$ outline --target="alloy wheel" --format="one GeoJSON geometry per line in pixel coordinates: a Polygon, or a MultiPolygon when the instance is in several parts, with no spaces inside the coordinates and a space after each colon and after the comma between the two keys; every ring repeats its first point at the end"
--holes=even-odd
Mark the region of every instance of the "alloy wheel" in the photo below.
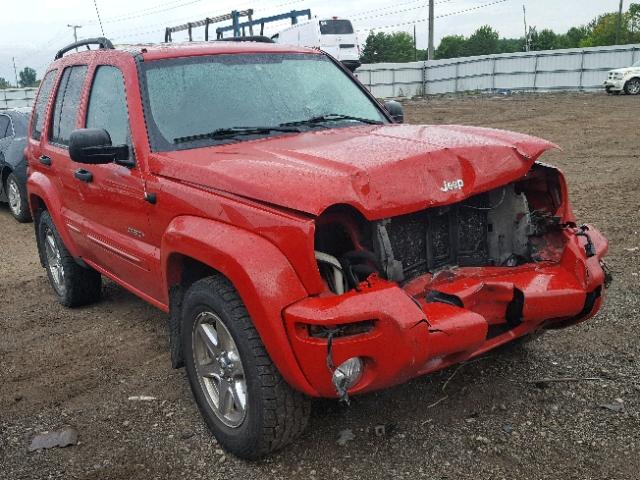
{"type": "Polygon", "coordinates": [[[63,295],[65,290],[64,277],[65,274],[60,251],[57,244],[55,237],[51,229],[47,229],[45,233],[45,251],[47,262],[47,267],[49,270],[53,285],[59,295],[63,295]]]}
{"type": "Polygon", "coordinates": [[[194,362],[200,385],[210,407],[221,422],[232,428],[240,427],[246,415],[247,405],[247,390],[244,369],[237,346],[225,324],[218,315],[210,311],[203,311],[195,319],[192,335],[194,362]]]}
{"type": "Polygon", "coordinates": [[[628,88],[628,93],[632,95],[636,95],[640,94],[640,80],[636,79],[629,81],[628,88]]]}
{"type": "Polygon", "coordinates": [[[8,180],[6,189],[10,208],[12,212],[15,216],[19,216],[21,212],[22,206],[22,201],[19,189],[15,179],[11,176],[8,180]]]}

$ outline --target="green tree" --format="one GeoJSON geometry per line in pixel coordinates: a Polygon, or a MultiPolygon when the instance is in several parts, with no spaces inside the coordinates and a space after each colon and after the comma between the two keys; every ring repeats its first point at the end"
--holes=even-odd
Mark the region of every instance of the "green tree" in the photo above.
{"type": "Polygon", "coordinates": [[[20,87],[31,87],[36,85],[36,71],[30,67],[26,67],[21,71],[19,73],[19,83],[20,87]]]}
{"type": "Polygon", "coordinates": [[[402,62],[409,62],[414,60],[415,54],[413,37],[406,32],[396,32],[389,34],[382,32],[375,33],[371,31],[368,37],[367,37],[361,58],[361,63],[402,62]]]}
{"type": "Polygon", "coordinates": [[[0,78],[0,89],[4,89],[12,87],[11,86],[11,85],[5,78],[1,77],[0,78]]]}
{"type": "Polygon", "coordinates": [[[435,59],[443,59],[460,57],[465,55],[467,40],[463,35],[452,35],[450,36],[446,36],[442,38],[438,47],[435,52],[435,59]]]}
{"type": "Polygon", "coordinates": [[[530,34],[531,42],[531,46],[533,50],[552,50],[558,48],[558,35],[550,29],[544,29],[538,33],[536,29],[532,27],[530,34]]]}
{"type": "Polygon", "coordinates": [[[565,48],[576,48],[580,47],[581,42],[588,35],[589,31],[587,26],[582,26],[578,27],[574,27],[570,28],[564,36],[567,42],[562,46],[565,48]]]}
{"type": "Polygon", "coordinates": [[[509,53],[520,52],[525,50],[525,41],[524,36],[520,38],[503,38],[499,40],[498,45],[498,53],[509,53]]]}
{"type": "Polygon", "coordinates": [[[469,56],[473,56],[490,54],[498,52],[499,40],[499,34],[491,26],[485,25],[476,30],[469,38],[466,43],[465,54],[469,56]]]}
{"type": "Polygon", "coordinates": [[[633,38],[634,43],[640,40],[640,3],[632,3],[629,7],[628,14],[627,12],[628,17],[629,27],[630,32],[633,38]]]}

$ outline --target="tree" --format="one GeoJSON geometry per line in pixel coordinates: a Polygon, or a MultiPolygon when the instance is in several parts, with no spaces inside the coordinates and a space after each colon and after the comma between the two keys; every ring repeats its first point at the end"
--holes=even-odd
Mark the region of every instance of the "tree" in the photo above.
{"type": "Polygon", "coordinates": [[[498,45],[498,53],[509,53],[520,52],[525,50],[525,41],[524,36],[520,38],[503,38],[499,40],[498,45]]]}
{"type": "Polygon", "coordinates": [[[444,36],[435,52],[435,59],[443,59],[454,58],[464,56],[466,48],[467,39],[461,35],[444,36]]]}
{"type": "Polygon", "coordinates": [[[466,43],[465,54],[469,56],[485,55],[498,52],[499,38],[499,34],[491,26],[485,25],[476,30],[469,38],[466,43]]]}
{"type": "Polygon", "coordinates": [[[19,84],[21,88],[36,86],[36,71],[30,67],[26,67],[21,71],[19,73],[19,84]]]}
{"type": "Polygon", "coordinates": [[[5,79],[1,77],[0,78],[0,89],[4,89],[12,87],[11,86],[11,84],[5,79]]]}
{"type": "Polygon", "coordinates": [[[640,3],[632,3],[629,7],[628,14],[629,28],[630,32],[633,37],[633,43],[640,41],[640,3]]]}
{"type": "Polygon", "coordinates": [[[552,50],[558,48],[558,35],[550,29],[544,29],[538,33],[536,29],[532,27],[530,35],[531,41],[531,45],[533,50],[552,50]]]}
{"type": "Polygon", "coordinates": [[[408,62],[413,61],[415,57],[414,42],[412,36],[406,32],[396,32],[389,34],[382,32],[375,33],[371,31],[368,37],[367,37],[361,58],[361,63],[402,62],[408,62]]]}
{"type": "Polygon", "coordinates": [[[581,42],[588,35],[589,31],[587,26],[581,26],[579,27],[573,27],[569,29],[564,37],[566,38],[566,42],[563,48],[576,48],[580,47],[581,42]]]}

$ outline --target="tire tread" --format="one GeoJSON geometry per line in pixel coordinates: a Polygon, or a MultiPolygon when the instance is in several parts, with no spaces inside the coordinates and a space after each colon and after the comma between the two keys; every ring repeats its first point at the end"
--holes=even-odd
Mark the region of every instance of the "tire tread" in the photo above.
{"type": "Polygon", "coordinates": [[[310,400],[299,392],[292,389],[283,378],[271,360],[251,319],[245,306],[233,285],[223,275],[215,275],[200,280],[193,284],[190,290],[203,289],[210,292],[215,292],[225,303],[228,311],[239,324],[248,342],[255,361],[263,402],[262,429],[257,445],[250,445],[243,451],[234,451],[236,455],[250,459],[258,458],[283,447],[292,441],[302,433],[306,426],[310,413],[310,400]]]}

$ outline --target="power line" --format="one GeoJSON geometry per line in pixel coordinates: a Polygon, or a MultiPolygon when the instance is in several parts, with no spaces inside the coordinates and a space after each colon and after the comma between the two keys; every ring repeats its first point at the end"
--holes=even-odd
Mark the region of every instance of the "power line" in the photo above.
{"type": "Polygon", "coordinates": [[[126,16],[121,17],[110,20],[105,20],[105,23],[116,23],[144,17],[161,13],[179,8],[201,2],[204,0],[191,0],[181,4],[152,11],[147,13],[143,13],[126,16]]]}
{"type": "MultiPolygon", "coordinates": [[[[487,7],[503,3],[510,0],[497,0],[495,1],[457,11],[439,15],[434,16],[435,19],[458,15],[481,9],[487,7]]],[[[412,25],[416,23],[422,23],[428,20],[428,19],[423,18],[412,21],[403,22],[395,24],[388,25],[369,28],[362,28],[357,31],[364,31],[379,30],[398,27],[409,25],[412,25]]]]}
{"type": "Polygon", "coordinates": [[[96,12],[98,19],[103,38],[105,35],[102,23],[100,16],[99,9],[98,10],[97,0],[93,0],[94,5],[96,10],[96,12]]]}
{"type": "MultiPolygon", "coordinates": [[[[161,22],[148,25],[151,29],[140,32],[139,29],[129,29],[113,32],[115,34],[112,37],[113,40],[120,40],[130,38],[136,38],[159,32],[164,31],[166,26],[166,22],[161,22]],[[155,28],[156,26],[161,28],[155,28]]],[[[275,5],[266,5],[267,9],[263,10],[267,12],[272,9],[294,4],[299,3],[304,0],[290,0],[288,1],[279,3],[275,5]]],[[[179,23],[185,21],[191,20],[197,15],[193,14],[186,17],[181,17],[177,19],[172,19],[172,22],[179,23]]],[[[205,16],[213,17],[228,10],[218,10],[214,12],[210,12],[205,16]]],[[[235,9],[241,8],[245,5],[252,3],[251,1],[246,1],[239,4],[234,5],[235,9]]]]}

